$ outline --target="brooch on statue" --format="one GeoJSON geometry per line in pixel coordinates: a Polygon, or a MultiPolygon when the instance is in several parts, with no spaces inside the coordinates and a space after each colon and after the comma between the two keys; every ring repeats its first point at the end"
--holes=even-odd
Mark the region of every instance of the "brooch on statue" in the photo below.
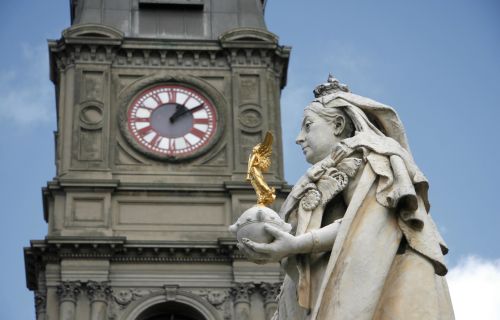
{"type": "Polygon", "coordinates": [[[240,242],[244,237],[258,243],[269,243],[273,241],[273,236],[265,231],[264,224],[268,223],[281,230],[287,232],[291,231],[291,225],[283,221],[275,211],[268,207],[273,203],[276,197],[274,188],[269,186],[265,180],[264,175],[270,168],[271,162],[273,135],[268,131],[263,141],[252,148],[249,158],[246,180],[250,182],[256,192],[257,198],[257,204],[244,212],[241,215],[235,223],[229,227],[229,230],[234,233],[240,242]]]}

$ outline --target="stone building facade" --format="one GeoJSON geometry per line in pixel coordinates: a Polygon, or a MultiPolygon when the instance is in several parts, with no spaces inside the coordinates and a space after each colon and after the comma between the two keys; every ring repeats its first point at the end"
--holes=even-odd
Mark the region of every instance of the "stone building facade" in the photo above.
{"type": "Polygon", "coordinates": [[[290,48],[279,45],[278,38],[267,30],[263,18],[264,0],[71,0],[71,26],[62,32],[60,40],[49,41],[51,79],[55,85],[57,128],[55,132],[55,149],[56,176],[43,189],[44,218],[49,227],[45,240],[33,240],[25,250],[27,287],[34,292],[37,319],[91,320],[104,319],[144,320],[165,319],[270,319],[276,307],[275,299],[282,278],[278,265],[256,265],[245,260],[235,247],[236,241],[226,229],[244,210],[255,204],[255,193],[245,179],[247,160],[251,147],[260,142],[268,129],[275,134],[273,162],[266,179],[277,191],[276,210],[286,195],[289,189],[284,179],[281,147],[280,92],[285,85],[290,48]]]}

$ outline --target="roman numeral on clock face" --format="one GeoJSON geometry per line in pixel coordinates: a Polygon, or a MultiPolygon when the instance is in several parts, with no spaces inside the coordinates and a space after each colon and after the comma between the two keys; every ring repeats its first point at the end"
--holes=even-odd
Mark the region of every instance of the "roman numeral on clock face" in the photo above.
{"type": "Polygon", "coordinates": [[[170,90],[172,91],[168,91],[168,101],[171,103],[177,103],[177,95],[176,91],[170,90]]]}

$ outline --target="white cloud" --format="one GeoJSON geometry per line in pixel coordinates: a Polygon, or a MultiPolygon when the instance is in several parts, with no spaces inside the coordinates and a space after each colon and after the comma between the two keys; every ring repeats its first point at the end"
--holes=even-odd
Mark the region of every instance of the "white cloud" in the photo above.
{"type": "Polygon", "coordinates": [[[491,261],[482,259],[474,256],[470,256],[460,261],[458,265],[451,269],[447,276],[448,283],[455,313],[456,319],[461,320],[475,319],[482,320],[496,320],[500,319],[500,259],[491,261]]]}
{"type": "Polygon", "coordinates": [[[31,45],[23,45],[20,51],[21,56],[20,63],[12,66],[0,75],[0,119],[7,121],[17,126],[24,127],[33,125],[46,123],[52,119],[54,111],[53,86],[49,79],[48,64],[48,50],[46,45],[33,46],[31,45]]]}

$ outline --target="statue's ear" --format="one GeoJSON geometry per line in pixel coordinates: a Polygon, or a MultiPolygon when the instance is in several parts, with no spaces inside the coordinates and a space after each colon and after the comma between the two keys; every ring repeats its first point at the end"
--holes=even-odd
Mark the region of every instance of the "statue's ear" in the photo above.
{"type": "Polygon", "coordinates": [[[338,136],[342,135],[345,129],[346,125],[346,121],[345,116],[339,114],[339,115],[336,116],[332,123],[334,132],[335,135],[338,136]]]}

